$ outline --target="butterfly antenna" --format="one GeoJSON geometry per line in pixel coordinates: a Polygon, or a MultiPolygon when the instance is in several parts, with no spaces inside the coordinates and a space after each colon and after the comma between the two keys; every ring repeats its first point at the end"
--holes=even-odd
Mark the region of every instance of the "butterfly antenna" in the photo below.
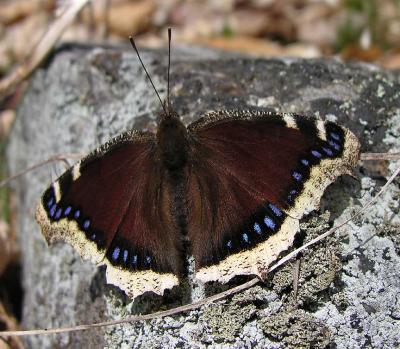
{"type": "Polygon", "coordinates": [[[171,54],[171,28],[168,28],[168,64],[167,83],[167,100],[168,108],[170,111],[170,72],[171,54]]]}
{"type": "Polygon", "coordinates": [[[151,84],[159,100],[166,115],[168,115],[167,111],[164,105],[156,88],[145,66],[140,56],[140,55],[133,38],[131,37],[133,36],[129,36],[129,40],[132,46],[135,51],[142,66],[151,84]]]}

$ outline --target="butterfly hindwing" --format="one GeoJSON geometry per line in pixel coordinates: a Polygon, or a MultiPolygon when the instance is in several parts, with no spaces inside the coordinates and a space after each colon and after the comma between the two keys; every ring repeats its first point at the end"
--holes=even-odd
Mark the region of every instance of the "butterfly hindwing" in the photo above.
{"type": "Polygon", "coordinates": [[[49,243],[60,240],[68,241],[84,259],[90,259],[99,264],[107,264],[107,281],[121,287],[129,296],[134,297],[147,291],[163,294],[164,289],[171,288],[178,283],[178,276],[181,271],[180,258],[180,241],[176,227],[169,210],[170,202],[168,186],[163,185],[165,175],[155,153],[155,136],[150,133],[131,131],[112,140],[69,169],[46,190],[38,207],[36,216],[45,237],[49,243]]]}
{"type": "Polygon", "coordinates": [[[308,212],[317,208],[324,190],[337,176],[349,172],[358,159],[359,143],[351,132],[335,124],[292,114],[279,114],[262,111],[222,111],[210,113],[188,127],[191,137],[190,175],[188,180],[189,216],[189,234],[196,263],[197,277],[203,281],[218,280],[226,282],[235,275],[252,274],[261,276],[268,266],[280,253],[291,245],[299,227],[298,219],[308,212]]]}

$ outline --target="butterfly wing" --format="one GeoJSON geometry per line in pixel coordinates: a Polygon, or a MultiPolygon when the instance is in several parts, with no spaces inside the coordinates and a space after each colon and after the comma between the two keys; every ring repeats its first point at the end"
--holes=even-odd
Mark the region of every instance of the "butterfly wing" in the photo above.
{"type": "Polygon", "coordinates": [[[38,206],[36,216],[47,242],[65,241],[72,245],[84,259],[89,259],[96,263],[107,265],[107,281],[118,286],[132,298],[147,291],[163,294],[164,289],[171,288],[178,283],[180,250],[176,227],[169,210],[169,187],[163,184],[165,176],[155,154],[155,136],[150,133],[131,131],[112,140],[69,169],[46,190],[38,206]]]}
{"type": "Polygon", "coordinates": [[[358,159],[359,143],[350,131],[333,123],[320,121],[292,114],[279,114],[260,111],[234,112],[221,111],[211,113],[189,126],[191,150],[188,185],[189,235],[196,264],[197,278],[203,281],[220,280],[225,282],[236,275],[253,274],[261,276],[280,253],[291,245],[299,227],[299,219],[308,212],[317,208],[324,190],[337,176],[349,172],[358,159]]]}

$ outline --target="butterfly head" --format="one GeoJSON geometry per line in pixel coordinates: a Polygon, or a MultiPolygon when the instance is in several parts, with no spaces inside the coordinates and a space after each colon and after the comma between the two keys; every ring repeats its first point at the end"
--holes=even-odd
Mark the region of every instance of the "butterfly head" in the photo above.
{"type": "Polygon", "coordinates": [[[161,121],[165,119],[173,118],[178,119],[180,118],[177,112],[172,108],[170,103],[168,99],[164,101],[162,110],[161,111],[159,115],[159,120],[161,121]]]}
{"type": "Polygon", "coordinates": [[[160,159],[166,168],[173,171],[181,169],[186,165],[188,154],[188,146],[187,129],[184,124],[180,120],[178,114],[170,108],[167,108],[167,113],[163,112],[161,115],[161,120],[158,127],[157,134],[157,145],[160,159]]]}

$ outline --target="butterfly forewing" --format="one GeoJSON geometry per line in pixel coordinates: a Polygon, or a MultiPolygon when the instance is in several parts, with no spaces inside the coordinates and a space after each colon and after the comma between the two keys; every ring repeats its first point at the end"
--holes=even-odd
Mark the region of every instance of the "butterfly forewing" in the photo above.
{"type": "Polygon", "coordinates": [[[191,152],[188,196],[189,200],[189,234],[196,263],[197,277],[204,281],[216,280],[227,281],[235,275],[248,274],[262,274],[278,254],[290,246],[299,227],[298,218],[317,207],[324,190],[338,175],[348,172],[358,159],[359,144],[351,132],[336,125],[292,114],[278,114],[259,111],[227,112],[222,111],[212,113],[189,126],[191,137],[191,152]]]}
{"type": "Polygon", "coordinates": [[[153,291],[162,295],[165,288],[170,288],[177,283],[177,276],[180,272],[179,247],[180,241],[178,233],[170,214],[168,186],[163,185],[164,174],[156,155],[154,134],[142,133],[132,131],[111,141],[71,168],[46,190],[37,211],[37,218],[48,241],[65,240],[74,246],[83,258],[90,259],[98,263],[107,265],[107,280],[125,290],[127,294],[133,297],[146,291],[153,291]]]}

